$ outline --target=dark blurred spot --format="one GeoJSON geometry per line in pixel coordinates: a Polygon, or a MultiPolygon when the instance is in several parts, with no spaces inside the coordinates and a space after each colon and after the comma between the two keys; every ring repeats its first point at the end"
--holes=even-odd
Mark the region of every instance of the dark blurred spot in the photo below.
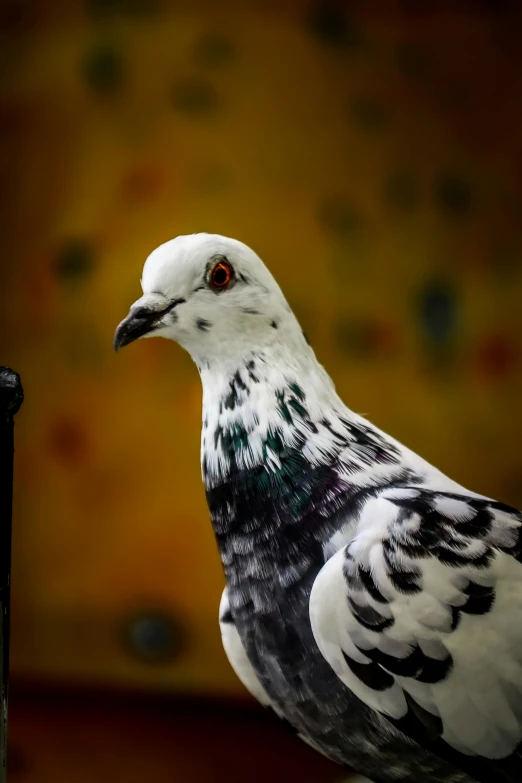
{"type": "Polygon", "coordinates": [[[420,291],[418,297],[418,316],[422,334],[428,341],[435,345],[440,345],[448,342],[456,330],[458,314],[458,299],[456,291],[451,284],[445,281],[429,281],[420,291]]]}
{"type": "Polygon", "coordinates": [[[68,466],[75,466],[82,462],[87,454],[88,446],[87,440],[85,432],[77,421],[70,419],[63,419],[54,423],[51,428],[49,438],[51,452],[62,462],[68,466]]]}
{"type": "Polygon", "coordinates": [[[388,324],[371,319],[355,319],[344,317],[339,320],[335,327],[335,338],[342,350],[354,358],[362,359],[388,355],[394,348],[394,337],[392,329],[388,324]]]}
{"type": "Polygon", "coordinates": [[[383,198],[388,204],[405,212],[410,212],[419,206],[420,196],[420,190],[418,180],[414,173],[404,170],[400,170],[390,174],[384,183],[383,190],[383,198]]]}
{"type": "Polygon", "coordinates": [[[335,197],[333,196],[328,198],[320,205],[318,215],[319,221],[323,227],[333,234],[339,237],[345,237],[356,234],[360,228],[361,222],[360,216],[352,205],[348,203],[341,197],[335,197]]]}
{"type": "Polygon", "coordinates": [[[181,112],[192,114],[201,115],[213,112],[216,108],[218,103],[217,96],[213,86],[209,83],[205,81],[197,79],[187,79],[176,84],[172,87],[170,95],[171,101],[175,109],[181,112]]]}
{"type": "Polygon", "coordinates": [[[118,52],[112,48],[107,46],[99,46],[89,51],[84,58],[82,65],[82,75],[88,85],[96,92],[102,94],[107,94],[115,92],[121,87],[123,80],[123,66],[122,59],[118,52]]]}
{"type": "Polygon", "coordinates": [[[493,334],[483,339],[479,345],[477,351],[477,366],[479,371],[482,376],[490,380],[500,380],[508,375],[517,361],[517,350],[513,341],[508,335],[498,334],[493,334]]]}
{"type": "Polygon", "coordinates": [[[230,64],[236,58],[236,51],[234,43],[228,38],[215,34],[210,34],[203,37],[197,42],[195,50],[195,58],[198,64],[202,66],[211,68],[222,67],[230,64]]]}
{"type": "Polygon", "coordinates": [[[351,120],[363,130],[372,132],[384,129],[388,124],[389,118],[387,110],[380,102],[368,96],[361,95],[350,99],[348,105],[348,113],[351,120]]]}
{"type": "Polygon", "coordinates": [[[59,250],[56,263],[56,272],[63,280],[76,280],[84,278],[92,271],[94,263],[94,252],[92,246],[87,240],[77,239],[73,239],[68,242],[59,250]]]}
{"type": "Polygon", "coordinates": [[[0,5],[0,33],[10,33],[12,34],[29,31],[34,25],[35,21],[35,13],[37,10],[37,6],[29,0],[1,0],[0,5]]]}
{"type": "Polygon", "coordinates": [[[185,632],[182,624],[177,618],[160,611],[152,610],[140,612],[125,621],[123,627],[123,637],[126,648],[135,658],[148,663],[158,663],[169,662],[177,656],[185,645],[185,632]]]}
{"type": "Polygon", "coordinates": [[[312,34],[325,45],[341,48],[341,47],[349,49],[357,46],[362,42],[359,34],[343,9],[337,5],[332,3],[316,3],[310,12],[307,19],[307,27],[312,34]]]}
{"type": "Polygon", "coordinates": [[[468,182],[456,175],[442,173],[435,184],[435,199],[438,207],[444,214],[454,217],[465,216],[470,210],[472,202],[472,196],[471,187],[468,182]]]}
{"type": "Polygon", "coordinates": [[[151,201],[159,194],[164,183],[164,178],[162,173],[158,168],[147,166],[138,166],[125,173],[121,186],[124,199],[129,203],[135,203],[151,201]]]}
{"type": "Polygon", "coordinates": [[[432,59],[430,53],[424,49],[413,43],[405,43],[398,46],[396,52],[396,62],[401,73],[406,76],[417,79],[425,77],[431,69],[432,65],[432,59]]]}

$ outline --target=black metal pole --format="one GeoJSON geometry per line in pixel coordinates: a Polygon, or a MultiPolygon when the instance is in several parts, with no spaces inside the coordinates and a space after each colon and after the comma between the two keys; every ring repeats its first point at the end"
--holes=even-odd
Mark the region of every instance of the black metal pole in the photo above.
{"type": "Polygon", "coordinates": [[[23,403],[23,390],[18,374],[6,367],[0,367],[0,616],[0,655],[1,659],[0,676],[0,783],[7,783],[7,741],[8,707],[9,654],[11,545],[12,529],[12,506],[14,439],[14,415],[23,403]]]}

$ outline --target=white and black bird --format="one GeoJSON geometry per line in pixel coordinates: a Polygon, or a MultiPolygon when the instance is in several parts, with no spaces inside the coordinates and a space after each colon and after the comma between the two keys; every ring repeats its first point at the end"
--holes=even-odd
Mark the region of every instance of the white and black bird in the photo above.
{"type": "Polygon", "coordinates": [[[299,736],[331,759],[379,782],[434,783],[513,783],[522,781],[522,515],[511,507],[467,490],[345,406],[315,355],[274,278],[256,254],[241,242],[213,234],[180,236],[154,250],[144,265],[141,296],[115,331],[116,350],[141,337],[160,336],[174,340],[190,353],[200,372],[203,388],[202,470],[211,518],[227,582],[219,616],[225,649],[236,672],[251,693],[292,725],[299,736]]]}

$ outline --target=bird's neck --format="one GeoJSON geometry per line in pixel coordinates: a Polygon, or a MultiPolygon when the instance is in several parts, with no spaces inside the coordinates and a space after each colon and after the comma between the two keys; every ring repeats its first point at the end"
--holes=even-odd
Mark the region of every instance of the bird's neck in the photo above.
{"type": "Polygon", "coordinates": [[[326,373],[317,362],[311,349],[292,357],[283,348],[278,351],[254,352],[226,372],[208,367],[201,372],[204,390],[202,445],[202,469],[212,523],[229,587],[236,585],[254,566],[260,569],[257,578],[269,578],[274,571],[292,573],[306,562],[310,574],[315,574],[324,562],[326,549],[339,531],[343,536],[352,526],[364,492],[374,492],[379,485],[403,483],[412,475],[405,464],[401,447],[343,405],[326,373]]]}
{"type": "Polygon", "coordinates": [[[234,362],[218,363],[200,367],[203,389],[202,470],[207,491],[260,468],[267,479],[277,481],[283,463],[306,466],[312,471],[320,467],[333,466],[340,476],[349,477],[401,462],[401,447],[363,419],[348,409],[339,398],[330,378],[318,362],[312,350],[304,341],[298,350],[284,342],[251,352],[234,362]]]}

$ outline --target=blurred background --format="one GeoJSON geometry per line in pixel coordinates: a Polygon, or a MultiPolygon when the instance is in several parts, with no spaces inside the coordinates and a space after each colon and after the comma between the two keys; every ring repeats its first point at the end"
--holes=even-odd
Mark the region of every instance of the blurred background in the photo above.
{"type": "Polygon", "coordinates": [[[156,245],[180,233],[207,231],[231,235],[251,245],[272,269],[346,402],[472,489],[522,507],[522,299],[521,5],[515,0],[309,2],[304,0],[32,0],[3,0],[0,4],[0,208],[2,251],[0,266],[0,361],[20,372],[27,397],[16,423],[12,596],[11,778],[14,782],[219,781],[334,781],[340,770],[289,736],[247,697],[222,652],[216,612],[224,581],[208,518],[199,470],[200,382],[188,356],[166,340],[143,341],[115,356],[111,344],[115,327],[139,294],[143,260],[156,245]]]}

